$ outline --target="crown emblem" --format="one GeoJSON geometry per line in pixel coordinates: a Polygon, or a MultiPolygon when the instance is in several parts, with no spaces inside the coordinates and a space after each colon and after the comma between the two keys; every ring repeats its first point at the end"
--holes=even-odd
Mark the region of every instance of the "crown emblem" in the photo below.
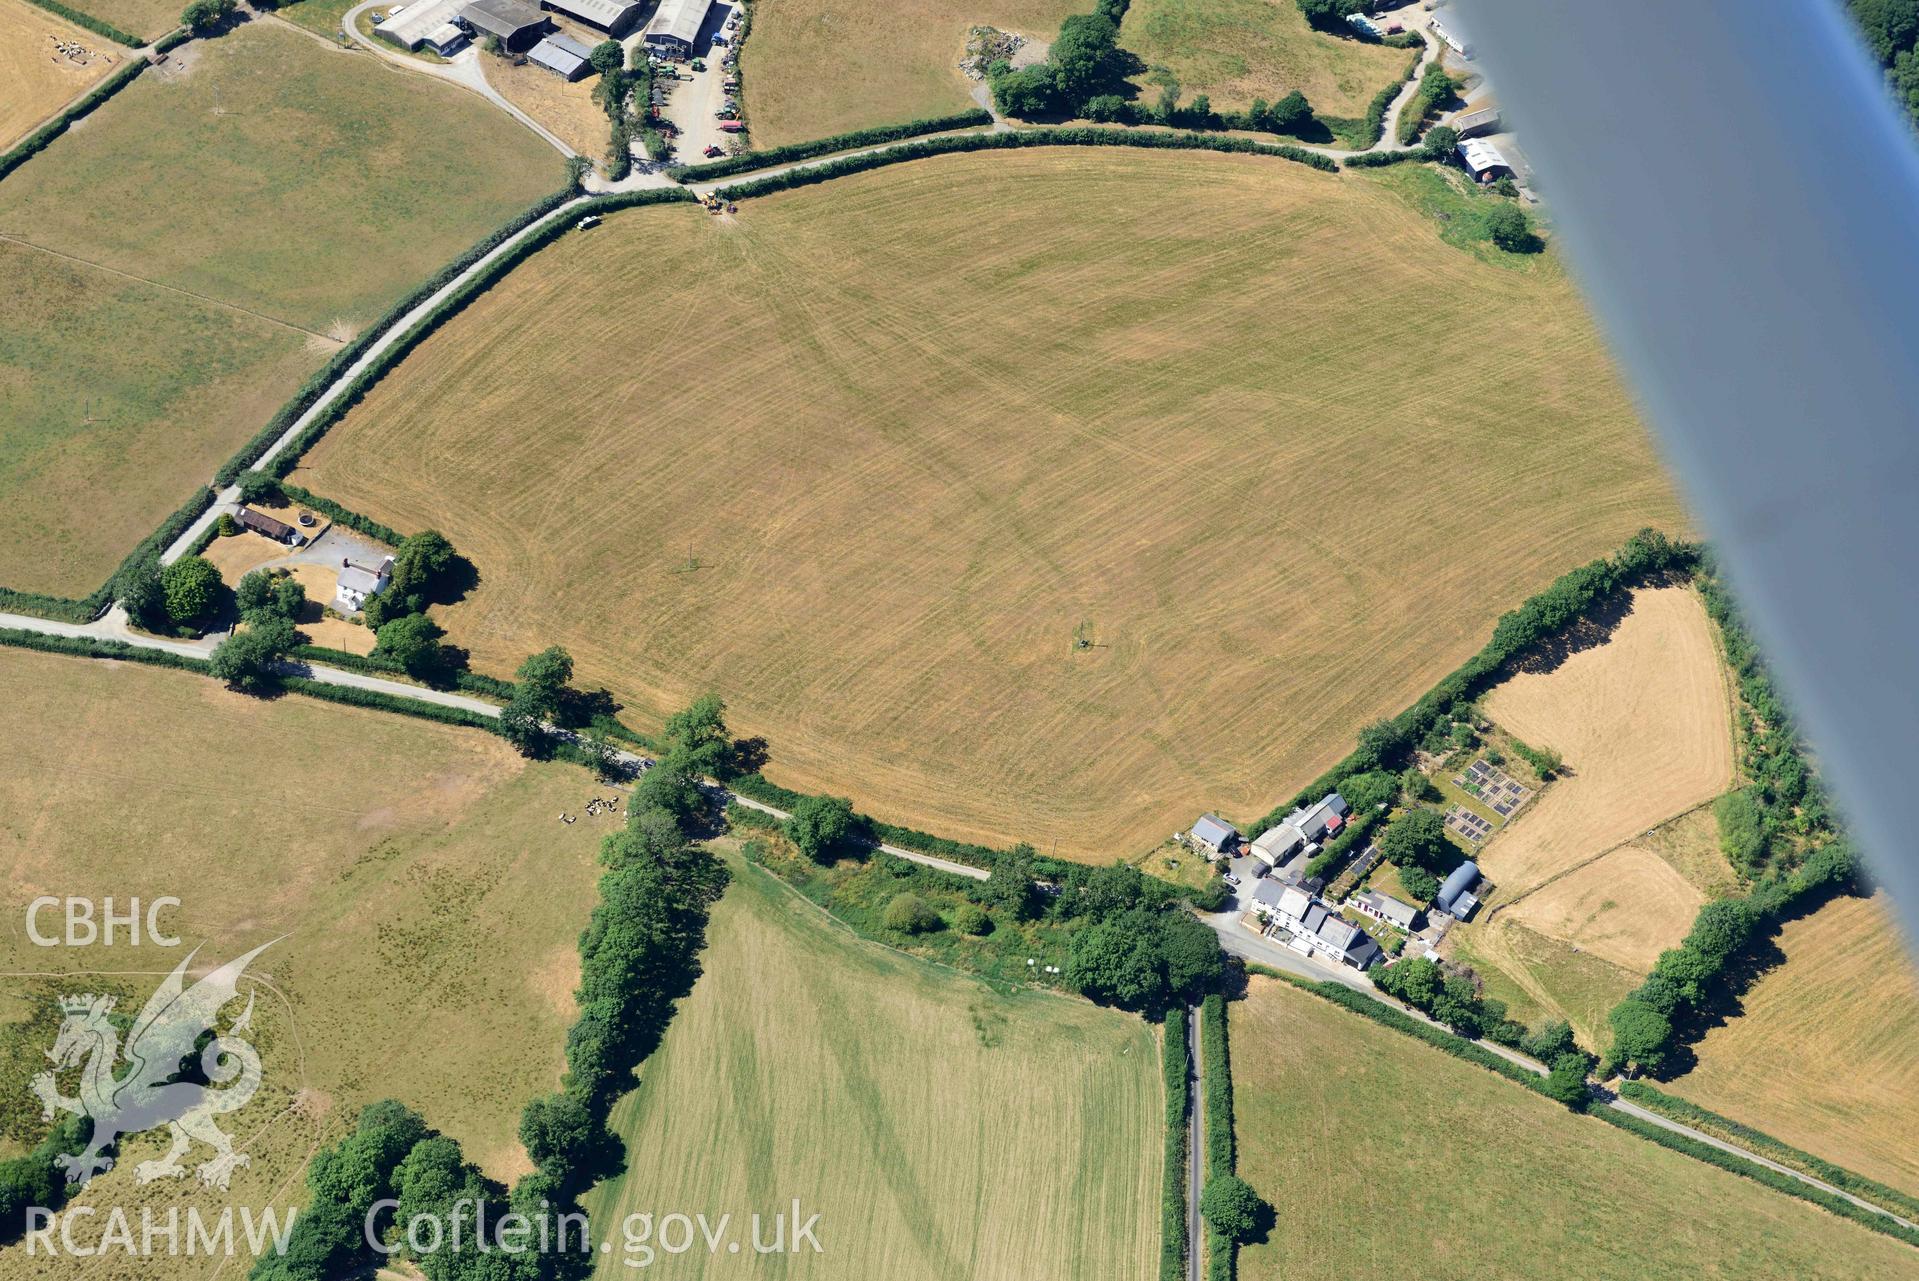
{"type": "Polygon", "coordinates": [[[99,997],[93,994],[63,996],[59,998],[59,1005],[64,1014],[85,1014],[91,1011],[98,1001],[102,1014],[113,1008],[114,999],[110,997],[99,997]]]}

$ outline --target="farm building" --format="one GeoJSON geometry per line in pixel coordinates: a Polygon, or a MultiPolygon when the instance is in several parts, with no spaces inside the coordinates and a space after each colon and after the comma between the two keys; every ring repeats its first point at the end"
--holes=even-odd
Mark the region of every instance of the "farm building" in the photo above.
{"type": "Polygon", "coordinates": [[[367,599],[387,587],[392,579],[393,556],[388,555],[376,569],[354,564],[350,559],[342,559],[332,608],[344,614],[351,614],[362,609],[367,599]]]}
{"type": "Polygon", "coordinates": [[[634,26],[643,7],[641,0],[541,0],[540,8],[566,15],[615,37],[623,36],[634,26]]]}
{"type": "Polygon", "coordinates": [[[584,44],[563,33],[554,33],[545,37],[528,52],[528,60],[536,65],[553,72],[569,82],[579,81],[591,72],[590,51],[584,44]]]}
{"type": "Polygon", "coordinates": [[[1515,171],[1501,151],[1492,143],[1480,138],[1462,140],[1457,146],[1457,152],[1468,173],[1478,182],[1490,182],[1502,177],[1512,177],[1515,171]]]}
{"type": "Polygon", "coordinates": [[[1310,844],[1323,841],[1343,829],[1351,808],[1338,792],[1331,792],[1314,805],[1300,808],[1279,824],[1264,833],[1251,844],[1255,855],[1276,867],[1295,852],[1310,844]]]}
{"type": "Polygon", "coordinates": [[[710,12],[712,0],[661,0],[659,7],[648,24],[643,37],[645,43],[661,52],[676,56],[689,56],[710,12]]]}
{"type": "Polygon", "coordinates": [[[1348,902],[1361,913],[1404,930],[1410,931],[1417,916],[1418,908],[1378,891],[1368,890],[1352,897],[1348,902]]]}
{"type": "Polygon", "coordinates": [[[1457,134],[1462,139],[1499,131],[1501,124],[1501,117],[1498,107],[1488,107],[1464,113],[1454,118],[1451,123],[1457,134]]]}
{"type": "Polygon", "coordinates": [[[242,528],[259,534],[289,546],[301,546],[308,540],[292,526],[246,507],[242,506],[235,515],[236,523],[242,528]]]}
{"type": "Polygon", "coordinates": [[[1383,957],[1382,949],[1363,929],[1325,909],[1320,909],[1326,912],[1311,931],[1312,953],[1325,955],[1363,971],[1378,963],[1383,957]]]}
{"type": "Polygon", "coordinates": [[[1479,880],[1479,869],[1474,861],[1466,860],[1453,870],[1442,884],[1434,900],[1435,906],[1461,919],[1470,914],[1477,901],[1470,892],[1479,880]]]}
{"type": "Polygon", "coordinates": [[[1229,853],[1239,842],[1239,833],[1231,826],[1214,814],[1208,813],[1201,816],[1190,831],[1191,838],[1199,845],[1215,854],[1229,853]]]}
{"type": "Polygon", "coordinates": [[[508,50],[522,53],[538,40],[551,26],[551,22],[538,10],[520,0],[472,0],[459,11],[459,21],[479,35],[497,37],[508,50]]]}
{"type": "Polygon", "coordinates": [[[1303,885],[1261,880],[1254,892],[1254,910],[1292,935],[1288,945],[1302,954],[1324,956],[1363,970],[1378,962],[1383,955],[1377,944],[1362,930],[1343,918],[1329,905],[1321,901],[1303,885]]]}
{"type": "Polygon", "coordinates": [[[412,3],[392,8],[386,18],[374,26],[374,34],[412,52],[424,46],[433,46],[436,52],[443,52],[435,43],[443,28],[451,24],[467,0],[416,0],[412,3]]]}

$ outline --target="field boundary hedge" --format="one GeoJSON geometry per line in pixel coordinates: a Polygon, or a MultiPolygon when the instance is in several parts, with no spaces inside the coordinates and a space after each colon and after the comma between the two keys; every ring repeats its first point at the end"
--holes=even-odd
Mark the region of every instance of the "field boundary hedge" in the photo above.
{"type": "Polygon", "coordinates": [[[304,488],[281,479],[278,483],[283,495],[297,504],[308,507],[326,516],[334,523],[340,524],[397,549],[405,536],[382,523],[304,488]]]}
{"type": "Polygon", "coordinates": [[[77,121],[89,114],[143,73],[150,64],[143,57],[129,60],[85,95],[16,144],[0,156],[0,180],[4,178],[63,134],[77,121]]]}
{"type": "MultiPolygon", "coordinates": [[[[1864,1208],[1750,1160],[1603,1105],[1584,1109],[1583,1113],[1668,1148],[1814,1204],[1911,1245],[1919,1246],[1919,1234],[1872,1210],[1864,1208]]],[[[1411,1018],[1379,1001],[1334,982],[1308,980],[1266,966],[1250,965],[1247,969],[1286,982],[1464,1060],[1483,1066],[1550,1099],[1544,1088],[1547,1077],[1532,1072],[1461,1037],[1411,1018]]]]}
{"type": "Polygon", "coordinates": [[[1162,1202],[1162,1242],[1159,1273],[1160,1281],[1186,1281],[1187,1235],[1187,1146],[1190,1064],[1187,1041],[1187,1010],[1178,1004],[1167,1012],[1162,1029],[1162,1064],[1166,1103],[1166,1131],[1162,1202]]]}
{"type": "Polygon", "coordinates": [[[983,109],[973,108],[965,112],[852,131],[815,140],[762,150],[754,150],[707,163],[669,166],[667,174],[681,183],[699,182],[813,158],[818,156],[966,128],[991,126],[993,116],[983,109]]]}
{"type": "Polygon", "coordinates": [[[1878,1232],[1914,1246],[1919,1246],[1919,1232],[1905,1227],[1876,1211],[1866,1208],[1740,1156],[1609,1107],[1599,1107],[1589,1112],[1604,1122],[1675,1151],[1808,1202],[1878,1232]]]}
{"type": "Polygon", "coordinates": [[[1217,136],[1187,131],[1134,130],[1077,126],[972,134],[923,140],[810,166],[720,189],[717,194],[728,200],[749,199],[779,191],[820,183],[885,166],[950,154],[988,150],[1059,146],[1111,146],[1263,155],[1285,159],[1327,172],[1338,172],[1336,161],[1296,146],[1260,142],[1226,135],[1217,136]]]}
{"type": "MultiPolygon", "coordinates": [[[[1200,1033],[1207,1180],[1236,1173],[1233,1099],[1225,997],[1217,992],[1208,994],[1200,1004],[1200,1033]]],[[[1237,1275],[1238,1242],[1210,1224],[1206,1226],[1207,1249],[1207,1274],[1209,1281],[1234,1281],[1237,1275]]]]}
{"type": "Polygon", "coordinates": [[[140,49],[146,42],[105,21],[70,7],[57,0],[27,0],[32,4],[77,25],[131,49],[140,49]]]}
{"type": "Polygon", "coordinates": [[[1887,1185],[1834,1164],[1751,1127],[1640,1082],[1627,1080],[1620,1085],[1619,1093],[1627,1099],[1678,1122],[1752,1149],[1756,1154],[1794,1168],[1834,1186],[1909,1218],[1919,1218],[1919,1199],[1887,1185]]]}

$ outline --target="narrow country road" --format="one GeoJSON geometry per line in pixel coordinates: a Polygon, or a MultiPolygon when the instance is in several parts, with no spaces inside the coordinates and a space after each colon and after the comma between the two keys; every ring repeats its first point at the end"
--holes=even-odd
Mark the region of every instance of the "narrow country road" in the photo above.
{"type": "Polygon", "coordinates": [[[1189,1004],[1186,1023],[1189,1091],[1187,1185],[1187,1281],[1200,1281],[1203,1233],[1200,1204],[1203,1189],[1204,1155],[1202,1151],[1204,1099],[1199,1030],[1200,1008],[1189,1004]]]}

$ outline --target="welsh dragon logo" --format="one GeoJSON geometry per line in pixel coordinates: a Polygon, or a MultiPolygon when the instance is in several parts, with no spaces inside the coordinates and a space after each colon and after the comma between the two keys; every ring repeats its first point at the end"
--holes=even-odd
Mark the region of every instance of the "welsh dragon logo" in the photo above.
{"type": "Polygon", "coordinates": [[[252,1098],[262,1081],[258,1052],[239,1035],[250,1028],[254,1000],[223,1034],[214,1028],[220,1011],[238,996],[238,979],[269,943],[229,962],[187,988],[184,976],[198,950],[180,963],[149,999],[122,1043],[110,1017],[115,998],[90,995],[60,997],[63,1019],[53,1049],[47,1053],[55,1068],[35,1076],[30,1085],[43,1104],[43,1119],[51,1120],[58,1109],[92,1120],[92,1133],[84,1151],[54,1158],[70,1183],[82,1185],[114,1164],[107,1152],[121,1137],[167,1126],[172,1145],[162,1158],[140,1162],[134,1170],[140,1184],[187,1174],[180,1162],[197,1139],[215,1154],[195,1169],[202,1182],[226,1190],[234,1170],[250,1163],[215,1122],[215,1117],[238,1110],[252,1098]],[[55,1074],[83,1064],[78,1097],[60,1095],[55,1074]],[[207,1083],[181,1079],[185,1062],[206,1033],[213,1037],[198,1053],[200,1071],[207,1083]]]}

